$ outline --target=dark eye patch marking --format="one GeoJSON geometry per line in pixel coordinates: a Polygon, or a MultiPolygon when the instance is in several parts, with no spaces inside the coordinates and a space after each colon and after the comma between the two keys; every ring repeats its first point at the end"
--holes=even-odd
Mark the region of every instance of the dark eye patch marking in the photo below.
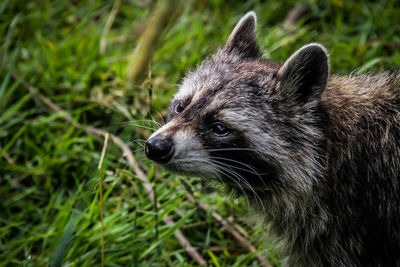
{"type": "Polygon", "coordinates": [[[189,98],[185,100],[177,100],[173,101],[169,109],[167,117],[167,123],[175,117],[181,114],[186,108],[190,103],[191,101],[191,99],[189,98]]]}
{"type": "Polygon", "coordinates": [[[211,126],[211,129],[215,135],[220,137],[224,137],[228,135],[230,135],[229,134],[231,130],[227,127],[221,123],[219,122],[215,123],[211,126]]]}
{"type": "Polygon", "coordinates": [[[175,110],[174,110],[176,114],[178,114],[182,113],[185,108],[185,105],[181,102],[180,102],[176,105],[175,106],[175,110]]]}
{"type": "Polygon", "coordinates": [[[234,190],[237,185],[233,180],[241,184],[244,189],[248,188],[249,185],[255,189],[260,188],[273,188],[278,176],[278,170],[274,164],[266,162],[265,159],[260,158],[256,151],[251,149],[243,133],[234,129],[230,125],[230,134],[222,137],[216,136],[209,129],[210,121],[216,121],[215,114],[210,113],[205,119],[205,120],[195,131],[206,152],[210,154],[210,160],[214,162],[220,169],[220,175],[228,184],[232,184],[234,190]]]}

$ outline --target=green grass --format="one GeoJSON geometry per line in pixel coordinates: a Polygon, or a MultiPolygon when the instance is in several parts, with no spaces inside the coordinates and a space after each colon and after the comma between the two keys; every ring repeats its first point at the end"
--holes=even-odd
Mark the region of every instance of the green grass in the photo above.
{"type": "Polygon", "coordinates": [[[258,266],[259,262],[212,218],[211,211],[215,210],[225,218],[232,217],[250,233],[249,239],[270,262],[277,265],[283,261],[279,247],[273,245],[271,239],[264,240],[265,229],[259,227],[253,228],[248,220],[246,203],[242,200],[233,200],[213,191],[199,179],[180,177],[166,172],[143,157],[142,144],[152,131],[131,124],[140,124],[150,127],[157,126],[139,121],[153,118],[161,122],[167,111],[169,102],[183,74],[222,45],[240,17],[249,10],[255,10],[258,15],[259,43],[268,59],[282,61],[302,45],[311,42],[321,42],[330,50],[331,72],[340,73],[375,71],[394,68],[400,64],[400,6],[398,1],[377,1],[370,3],[334,0],[321,3],[311,0],[304,2],[312,11],[291,30],[284,30],[281,23],[296,1],[248,1],[244,4],[240,1],[189,1],[178,5],[152,59],[152,98],[150,102],[148,83],[131,83],[126,80],[126,66],[155,4],[150,1],[123,1],[106,38],[107,48],[105,54],[100,54],[99,47],[105,25],[114,3],[110,1],[91,0],[83,1],[27,1],[5,0],[0,3],[0,145],[0,266],[99,266],[101,261],[100,209],[98,184],[100,175],[104,175],[105,266],[197,266],[174,237],[174,231],[179,228],[208,263],[217,266],[258,266]],[[116,135],[129,144],[142,169],[147,173],[161,206],[157,209],[148,198],[142,182],[128,165],[117,145],[110,144],[102,170],[97,169],[104,140],[75,127],[75,122],[100,128],[116,135]],[[61,114],[53,111],[22,85],[23,80],[32,85],[73,117],[74,122],[66,122],[61,114]],[[207,205],[209,212],[205,212],[184,198],[189,192],[186,181],[198,200],[207,205]],[[168,226],[162,220],[166,214],[176,223],[168,226]],[[12,72],[18,72],[18,78],[11,77],[12,72]]]}

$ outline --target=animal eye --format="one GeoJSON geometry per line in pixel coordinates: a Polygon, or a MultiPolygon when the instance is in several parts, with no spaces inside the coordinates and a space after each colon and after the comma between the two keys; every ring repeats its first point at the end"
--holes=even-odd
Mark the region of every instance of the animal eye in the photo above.
{"type": "Polygon", "coordinates": [[[180,114],[185,108],[184,104],[181,102],[179,102],[175,107],[175,112],[176,114],[180,114]]]}
{"type": "Polygon", "coordinates": [[[226,127],[223,125],[219,123],[216,123],[212,125],[211,129],[216,136],[222,137],[227,136],[230,132],[230,130],[226,127]]]}

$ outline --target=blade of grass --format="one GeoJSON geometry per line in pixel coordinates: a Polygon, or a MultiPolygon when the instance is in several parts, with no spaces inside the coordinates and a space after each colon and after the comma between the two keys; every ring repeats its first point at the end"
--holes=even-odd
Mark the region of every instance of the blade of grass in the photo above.
{"type": "MultiPolygon", "coordinates": [[[[144,182],[143,184],[150,199],[152,202],[154,199],[154,195],[152,187],[143,171],[141,170],[139,166],[135,161],[134,157],[128,146],[120,139],[114,135],[110,134],[112,139],[121,149],[126,157],[127,157],[129,166],[134,169],[137,176],[144,182]]],[[[40,100],[53,110],[62,114],[64,119],[69,122],[73,122],[73,118],[52,101],[48,98],[42,94],[34,87],[29,84],[23,80],[22,85],[40,100]]],[[[175,235],[182,247],[186,249],[187,253],[199,264],[202,265],[206,264],[206,262],[190,243],[179,229],[175,230],[175,235]]],[[[95,128],[95,127],[83,125],[79,123],[75,123],[74,126],[80,129],[84,129],[88,134],[100,137],[105,135],[108,133],[106,131],[95,128]]],[[[173,225],[174,221],[167,215],[162,220],[168,225],[173,225]]],[[[18,79],[19,75],[14,71],[12,75],[14,79],[18,79]]]]}
{"type": "Polygon", "coordinates": [[[169,20],[173,17],[172,14],[177,8],[179,2],[174,0],[166,0],[162,1],[159,1],[156,8],[153,13],[152,18],[147,27],[136,47],[130,59],[129,64],[127,68],[127,78],[130,80],[135,81],[139,79],[144,74],[148,67],[151,60],[152,55],[164,30],[168,24],[169,20]]]}
{"type": "Polygon", "coordinates": [[[105,53],[106,49],[107,41],[107,37],[113,23],[116,15],[119,9],[121,4],[121,0],[116,0],[113,6],[109,16],[104,27],[100,40],[100,54],[102,55],[105,53]]]}
{"type": "Polygon", "coordinates": [[[103,218],[104,214],[103,199],[103,186],[102,188],[104,172],[102,170],[103,161],[104,159],[108,144],[109,134],[110,133],[106,133],[103,147],[100,160],[99,162],[98,169],[100,171],[99,192],[100,190],[99,196],[100,194],[100,212],[101,232],[101,266],[104,267],[104,251],[105,247],[104,242],[104,222],[103,218]]]}
{"type": "Polygon", "coordinates": [[[74,235],[74,227],[80,216],[77,216],[77,215],[72,217],[66,228],[65,232],[55,251],[55,253],[51,261],[50,267],[55,267],[62,266],[63,259],[68,247],[72,240],[74,235]]]}

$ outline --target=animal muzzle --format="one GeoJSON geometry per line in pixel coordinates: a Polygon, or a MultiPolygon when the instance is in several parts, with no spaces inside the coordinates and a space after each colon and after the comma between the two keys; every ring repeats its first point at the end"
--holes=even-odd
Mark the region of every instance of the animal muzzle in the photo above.
{"type": "Polygon", "coordinates": [[[148,158],[158,163],[164,164],[171,160],[172,157],[175,151],[174,145],[171,139],[163,139],[157,136],[156,136],[147,140],[145,147],[145,153],[148,158]]]}

